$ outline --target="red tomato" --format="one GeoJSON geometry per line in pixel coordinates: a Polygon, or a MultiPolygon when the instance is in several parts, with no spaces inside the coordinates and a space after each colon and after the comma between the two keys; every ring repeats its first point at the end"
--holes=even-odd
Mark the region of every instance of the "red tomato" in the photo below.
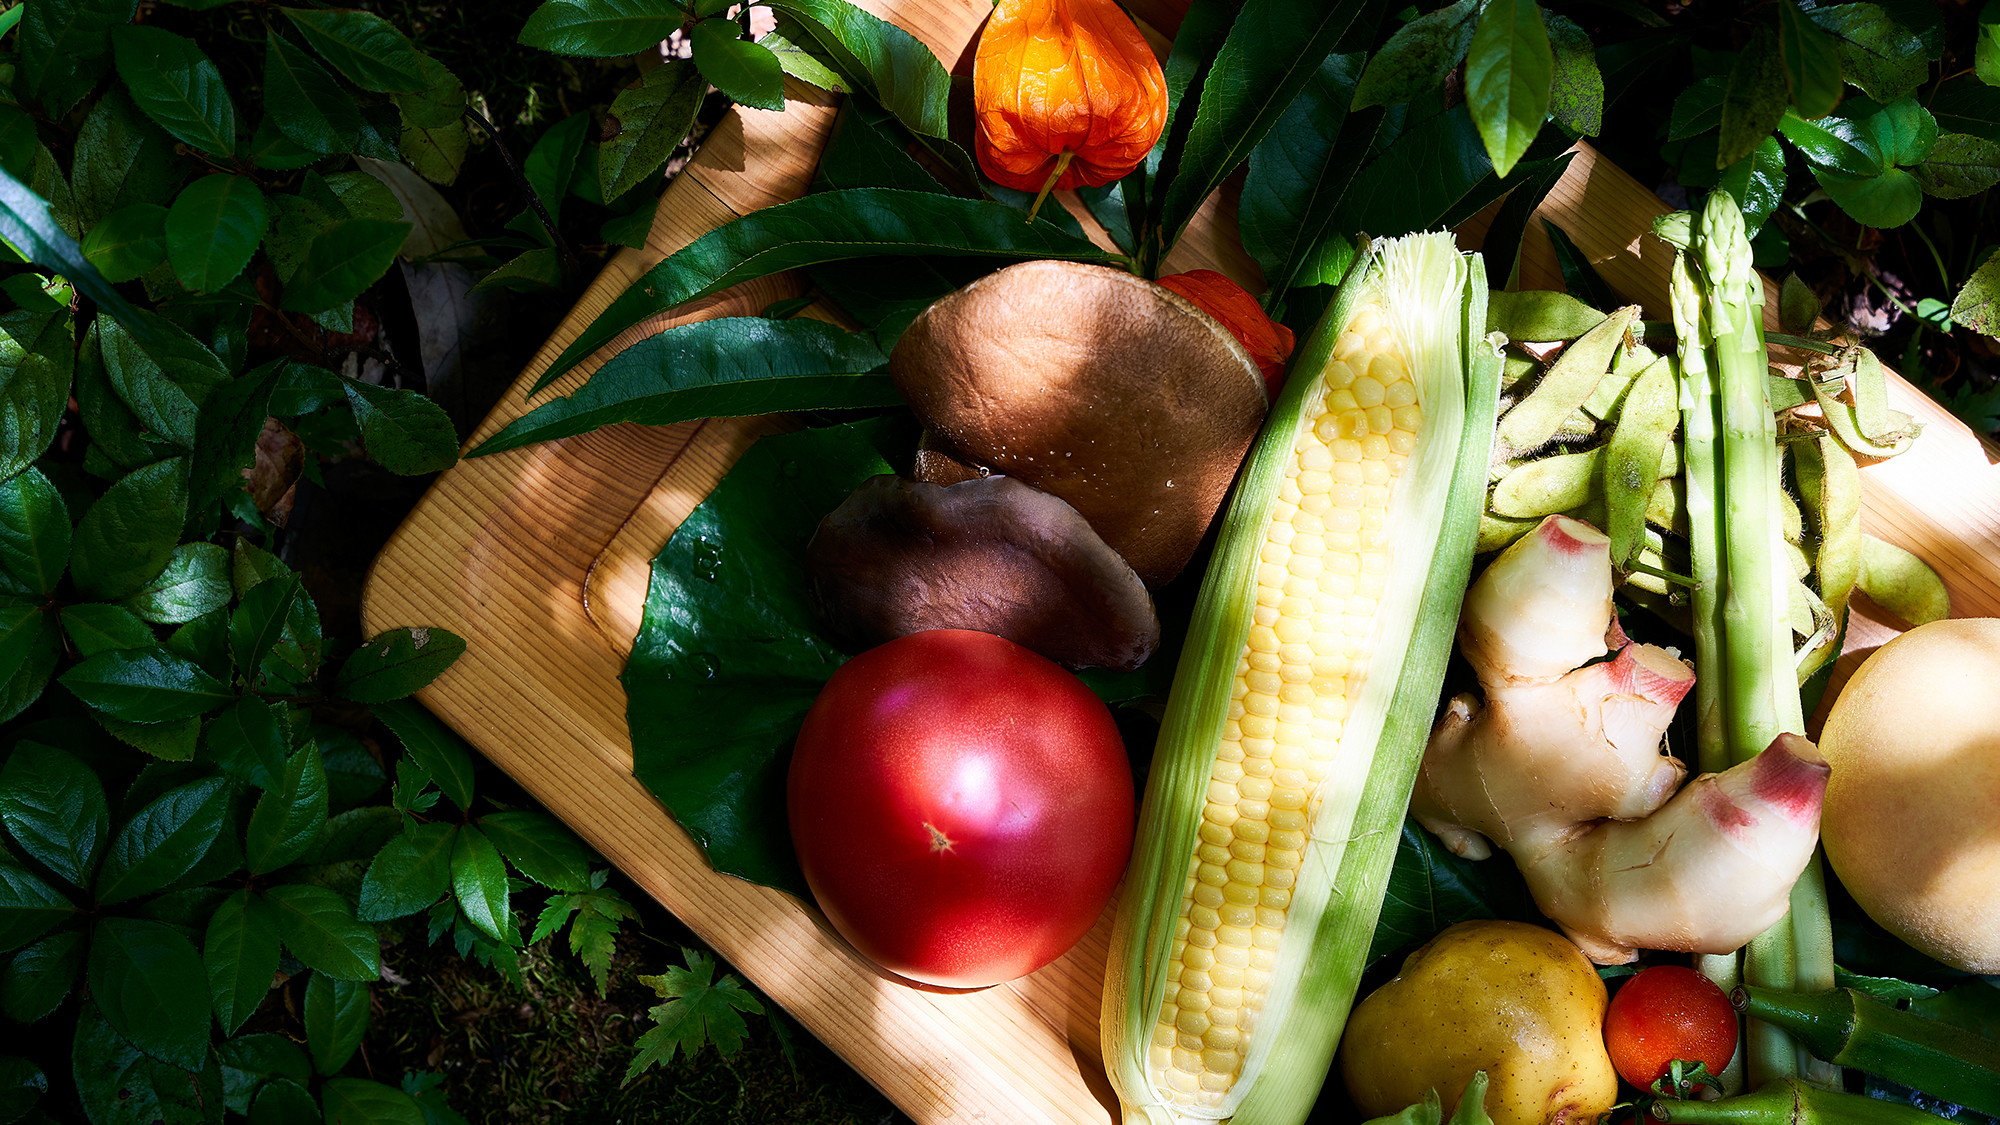
{"type": "Polygon", "coordinates": [[[1615,1068],[1627,1082],[1644,1091],[1665,1075],[1672,1060],[1704,1063],[1712,1074],[1720,1074],[1735,1051],[1738,1035],[1737,1014],[1719,985],[1689,967],[1673,965],[1650,966],[1626,981],[1611,999],[1604,1021],[1605,1044],[1615,1068]]]}
{"type": "Polygon", "coordinates": [[[1133,780],[1119,733],[1106,706],[1071,673],[1025,648],[989,633],[936,629],[906,636],[861,653],[837,670],[814,702],[797,739],[788,782],[788,813],[795,849],[818,904],[838,931],[864,956],[903,978],[949,987],[978,987],[1022,977],[1065,953],[1098,919],[1126,865],[1136,824],[1133,780]]]}

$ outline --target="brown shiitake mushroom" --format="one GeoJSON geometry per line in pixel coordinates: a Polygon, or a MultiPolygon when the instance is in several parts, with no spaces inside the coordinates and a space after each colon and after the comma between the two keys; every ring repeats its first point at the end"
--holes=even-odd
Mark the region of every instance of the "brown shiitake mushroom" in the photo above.
{"type": "Polygon", "coordinates": [[[882,475],[867,481],[820,524],[806,551],[805,569],[816,612],[826,632],[858,649],[911,633],[940,627],[996,633],[1069,668],[1102,667],[1120,671],[1138,668],[1159,644],[1160,629],[1151,598],[1134,571],[1071,506],[1012,477],[990,476],[945,486],[882,475]]]}
{"type": "Polygon", "coordinates": [[[1186,565],[1213,520],[1267,411],[1265,383],[1255,361],[1229,331],[1185,298],[1117,268],[1044,259],[1008,266],[933,303],[902,333],[888,364],[895,383],[942,449],[970,465],[1017,478],[1068,501],[1150,586],[1163,585],[1186,565]]]}

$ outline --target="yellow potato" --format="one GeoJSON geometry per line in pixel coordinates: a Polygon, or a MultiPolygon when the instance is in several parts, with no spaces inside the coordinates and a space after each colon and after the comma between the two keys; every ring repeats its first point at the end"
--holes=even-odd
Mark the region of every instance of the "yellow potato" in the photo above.
{"type": "Polygon", "coordinates": [[[1821,833],[1830,865],[1861,907],[1878,923],[1933,958],[1970,973],[2000,974],[2000,808],[2000,619],[1945,619],[1914,628],[1881,647],[1862,664],[1831,708],[1819,744],[1831,770],[1821,818],[1821,833]]]}
{"type": "Polygon", "coordinates": [[[1351,1096],[1365,1117],[1388,1115],[1423,1100],[1428,1089],[1437,1088],[1449,1115],[1474,1074],[1483,1070],[1491,1080],[1484,1106],[1496,1125],[1578,1125],[1600,1119],[1616,1101],[1619,1081],[1604,1047],[1602,1027],[1608,994],[1590,961],[1563,935],[1538,926],[1504,921],[1474,921],[1451,926],[1407,959],[1399,975],[1355,1006],[1340,1047],[1340,1067],[1351,1096]]]}

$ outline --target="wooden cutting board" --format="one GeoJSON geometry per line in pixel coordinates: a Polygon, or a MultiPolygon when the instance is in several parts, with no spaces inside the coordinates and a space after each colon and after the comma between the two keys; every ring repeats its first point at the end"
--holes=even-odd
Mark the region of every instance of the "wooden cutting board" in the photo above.
{"type": "MultiPolygon", "coordinates": [[[[1118,1115],[1099,1060],[1097,1021],[1109,916],[1064,959],[1014,984],[963,994],[922,991],[885,979],[851,953],[816,913],[785,894],[715,874],[658,802],[633,778],[620,671],[639,624],[651,560],[676,526],[756,437],[788,427],[782,418],[701,421],[660,428],[625,425],[462,463],[442,475],[375,561],[362,607],[368,634],[407,624],[445,627],[469,641],[466,656],[418,697],[919,1122],[1114,1123],[1118,1115]]],[[[469,449],[527,410],[526,389],[567,342],[647,267],[726,220],[802,195],[837,108],[835,96],[789,80],[784,113],[735,108],[663,194],[647,247],[615,257],[467,444],[469,449]]],[[[1957,616],[2000,616],[2000,475],[1994,450],[1911,386],[1893,379],[1891,403],[1928,427],[1909,454],[1864,470],[1866,529],[1921,554],[1948,578],[1957,616]]],[[[1584,146],[1540,211],[1568,234],[1613,287],[1663,320],[1669,253],[1647,232],[1662,204],[1642,186],[1584,146]]],[[[988,6],[975,0],[871,0],[863,6],[911,30],[950,66],[963,57],[988,6]]],[[[803,290],[798,280],[779,276],[732,289],[631,330],[540,398],[573,391],[596,362],[648,333],[709,316],[748,315],[803,290]]],[[[1195,222],[1169,269],[1217,268],[1258,291],[1262,280],[1235,237],[1234,198],[1226,187],[1195,222]]],[[[1523,288],[1560,288],[1560,275],[1539,224],[1531,224],[1520,273],[1523,288]]],[[[1893,622],[1856,617],[1844,668],[1895,631],[1893,622]]],[[[1461,244],[1476,248],[1485,223],[1477,218],[1460,229],[1461,244]]]]}

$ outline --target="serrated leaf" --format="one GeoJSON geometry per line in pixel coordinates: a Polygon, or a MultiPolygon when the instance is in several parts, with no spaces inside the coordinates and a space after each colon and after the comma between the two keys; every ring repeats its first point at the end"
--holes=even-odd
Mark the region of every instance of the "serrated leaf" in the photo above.
{"type": "Polygon", "coordinates": [[[788,269],[864,255],[959,255],[997,259],[1047,258],[1114,263],[1123,260],[1042,220],[1027,225],[1017,209],[998,203],[893,189],[860,188],[822,193],[760,209],[709,232],[642,275],[571,343],[537,381],[537,392],[625,330],[659,312],[748,280],[788,269]]]}
{"type": "MultiPolygon", "coordinates": [[[[6,488],[49,448],[54,439],[69,398],[76,353],[75,324],[65,309],[38,310],[22,308],[0,313],[0,474],[8,478],[6,488]]],[[[0,545],[0,564],[4,564],[6,547],[0,545]]],[[[0,525],[11,518],[0,509],[0,525]]],[[[0,544],[9,533],[0,526],[0,544]]],[[[10,502],[0,498],[0,508],[10,502]]]]}
{"type": "Polygon", "coordinates": [[[216,911],[207,926],[202,953],[213,1009],[225,1035],[233,1035],[259,1006],[271,988],[280,960],[280,938],[275,914],[264,897],[246,888],[234,892],[216,911]]]}
{"type": "Polygon", "coordinates": [[[458,437],[448,414],[432,400],[413,390],[386,388],[343,377],[342,383],[361,429],[362,441],[371,458],[388,470],[403,475],[417,475],[441,471],[458,462],[458,437]]]}
{"type": "Polygon", "coordinates": [[[186,448],[193,446],[196,431],[198,408],[191,394],[118,322],[104,323],[99,334],[103,368],[118,395],[150,437],[186,448]]]}
{"type": "Polygon", "coordinates": [[[1950,311],[1951,319],[1957,324],[1971,328],[1990,337],[2000,337],[2000,254],[1989,255],[1955,295],[1950,311]]]}
{"type": "MultiPolygon", "coordinates": [[[[23,594],[50,595],[70,565],[70,509],[62,500],[62,492],[36,468],[29,466],[0,482],[0,570],[23,594]]],[[[0,331],[5,329],[8,316],[0,316],[0,331]]]]}
{"type": "Polygon", "coordinates": [[[1597,136],[1601,130],[1605,92],[1603,76],[1596,61],[1594,44],[1586,31],[1564,16],[1547,10],[1542,13],[1553,52],[1553,64],[1549,113],[1574,132],[1587,136],[1597,136]]]}
{"type": "Polygon", "coordinates": [[[691,1059],[712,1042],[718,1054],[727,1059],[739,1049],[748,1030],[740,1013],[763,1014],[762,1004],[729,973],[716,982],[713,959],[697,950],[682,948],[687,968],[670,967],[666,974],[638,978],[668,1002],[650,1010],[656,1024],[634,1043],[635,1055],[624,1076],[627,1083],[650,1066],[671,1062],[678,1049],[691,1059]]]}
{"type": "Polygon", "coordinates": [[[88,885],[109,833],[109,806],[98,775],[72,755],[60,749],[25,740],[18,743],[0,770],[0,818],[18,846],[61,878],[80,888],[88,885]]]}
{"type": "Polygon", "coordinates": [[[246,835],[246,865],[252,877],[275,871],[297,860],[315,840],[328,815],[328,782],[316,745],[310,742],[295,752],[277,784],[263,792],[251,816],[246,835]]]}
{"type": "Polygon", "coordinates": [[[84,254],[108,281],[121,282],[136,279],[152,271],[166,260],[166,221],[170,211],[157,203],[135,203],[106,215],[89,229],[81,245],[84,254]]]}
{"type": "Polygon", "coordinates": [[[314,974],[307,984],[303,1020],[314,1067],[321,1074],[336,1074],[352,1056],[366,1030],[369,1005],[369,990],[365,983],[330,976],[322,972],[314,974]]]}
{"type": "Polygon", "coordinates": [[[206,856],[227,820],[233,791],[224,778],[209,777],[172,788],[141,808],[113,839],[94,887],[99,905],[110,905],[161,889],[187,873],[206,856]]]}
{"type": "Polygon", "coordinates": [[[645,73],[638,82],[617,92],[609,112],[619,123],[619,132],[599,147],[598,172],[601,195],[608,200],[616,200],[660,169],[690,131],[705,93],[706,83],[697,67],[685,60],[671,60],[645,73]]]}
{"type": "Polygon", "coordinates": [[[569,947],[590,972],[601,997],[608,991],[610,961],[615,951],[615,939],[621,922],[638,919],[637,912],[616,891],[598,886],[584,893],[551,895],[538,921],[531,942],[539,942],[552,935],[566,921],[573,917],[568,938],[569,947]]]}
{"type": "Polygon", "coordinates": [[[1928,76],[1928,52],[1921,37],[1901,26],[1883,7],[1873,3],[1859,2],[1818,7],[1807,13],[1809,19],[1834,40],[1844,79],[1861,88],[1871,99],[1885,103],[1912,94],[1928,76]]]}
{"type": "Polygon", "coordinates": [[[1486,0],[1467,54],[1465,73],[1466,101],[1497,175],[1506,176],[1534,140],[1548,112],[1554,65],[1553,48],[1535,0],[1486,0]]]}
{"type": "Polygon", "coordinates": [[[383,703],[407,697],[436,679],[465,651],[465,640],[446,630],[426,627],[403,627],[383,632],[354,652],[342,666],[335,683],[336,694],[361,703],[383,703]]]}
{"type": "Polygon", "coordinates": [[[87,1001],[80,1007],[73,1048],[73,1069],[78,1078],[76,1089],[89,1121],[109,1125],[150,1125],[166,1121],[177,1125],[215,1125],[222,1102],[221,1071],[211,1054],[197,1073],[161,1062],[145,1053],[113,1028],[94,1004],[87,1001]]]}
{"type": "Polygon", "coordinates": [[[1843,88],[1839,50],[1836,42],[1803,12],[1795,0],[1778,0],[1778,42],[1792,104],[1800,116],[1810,119],[1826,116],[1838,106],[1843,88]]]}
{"type": "Polygon", "coordinates": [[[0,951],[17,949],[78,914],[77,906],[55,888],[50,886],[28,871],[5,858],[0,858],[0,951]]]}
{"type": "Polygon", "coordinates": [[[447,726],[414,701],[401,699],[377,703],[372,710],[397,737],[407,753],[414,757],[447,796],[463,810],[469,809],[474,790],[473,758],[465,742],[447,726]]]}
{"type": "Polygon", "coordinates": [[[326,1125],[425,1125],[425,1116],[413,1098],[403,1091],[371,1080],[343,1077],[328,1080],[321,1093],[326,1125]]]}
{"type": "Polygon", "coordinates": [[[87,970],[93,1002],[114,1030],[152,1058],[189,1071],[202,1069],[209,1052],[209,1015],[211,1006],[205,969],[195,945],[173,928],[160,923],[114,916],[100,919],[91,943],[87,970]]]}
{"type": "Polygon", "coordinates": [[[494,940],[505,942],[512,928],[509,906],[506,869],[499,851],[482,831],[472,824],[460,827],[453,844],[450,860],[452,888],[467,919],[482,932],[494,940]]]}
{"type": "Polygon", "coordinates": [[[1913,174],[1926,194],[1945,199],[1967,198],[2000,184],[2000,142],[1965,134],[1952,133],[1939,136],[1929,155],[1922,164],[1913,169],[1913,174]]]}
{"type": "Polygon", "coordinates": [[[759,44],[741,39],[741,29],[731,20],[720,16],[698,21],[688,33],[695,64],[712,83],[734,100],[754,108],[780,112],[785,108],[783,68],[774,54],[759,44]]]}
{"type": "Polygon", "coordinates": [[[259,788],[267,789],[277,784],[285,768],[290,742],[289,732],[282,718],[283,705],[267,703],[253,696],[247,696],[209,720],[203,731],[203,760],[212,762],[229,774],[259,788]]]}
{"type": "Polygon", "coordinates": [[[112,40],[117,70],[138,107],[170,134],[225,161],[234,154],[238,116],[218,68],[192,40],[150,25],[125,25],[112,30],[112,40]]]}
{"type": "Polygon", "coordinates": [[[266,892],[278,912],[280,931],[285,944],[299,961],[320,972],[343,980],[370,981],[380,978],[379,939],[373,927],[355,917],[352,906],[340,894],[322,887],[300,884],[284,884],[266,892]]]}
{"type": "Polygon", "coordinates": [[[65,634],[80,657],[88,657],[109,649],[142,648],[157,644],[157,638],[148,624],[125,608],[104,603],[81,603],[62,607],[60,616],[65,634]]]}
{"type": "Polygon", "coordinates": [[[352,150],[364,121],[352,96],[318,62],[273,29],[268,33],[264,69],[264,96],[268,119],[288,138],[311,152],[328,154],[352,150]]]}
{"type": "Polygon", "coordinates": [[[130,22],[136,9],[136,0],[41,0],[25,9],[17,42],[20,57],[17,95],[39,100],[52,118],[62,118],[104,75],[113,29],[130,22]]]}
{"type": "Polygon", "coordinates": [[[256,669],[281,638],[294,603],[301,591],[299,580],[294,577],[261,583],[246,593],[231,615],[230,634],[232,655],[237,668],[256,669]]]}
{"type": "Polygon", "coordinates": [[[322,312],[352,301],[386,273],[412,227],[408,223],[370,219],[348,219],[321,230],[310,242],[303,261],[287,283],[281,304],[285,310],[311,313],[322,312]]]}
{"type": "Polygon", "coordinates": [[[106,90],[86,116],[76,136],[71,179],[78,214],[87,228],[118,209],[139,204],[156,204],[172,195],[184,172],[184,160],[174,152],[174,139],[142,113],[123,89],[116,86],[106,90]]]}
{"type": "Polygon", "coordinates": [[[405,122],[399,133],[399,152],[402,160],[431,182],[448,185],[454,182],[463,164],[470,146],[470,135],[462,119],[445,126],[429,127],[405,122]]]}
{"type": "Polygon", "coordinates": [[[72,235],[62,227],[48,200],[0,167],[0,237],[31,262],[61,274],[75,289],[98,304],[103,310],[128,326],[141,323],[140,312],[91,266],[72,235]]]}
{"type": "Polygon", "coordinates": [[[1448,74],[1464,59],[1471,44],[1480,10],[1477,0],[1458,0],[1446,7],[1423,15],[1399,27],[1382,47],[1369,58],[1353,93],[1352,109],[1403,104],[1442,85],[1448,74]]]}
{"type": "Polygon", "coordinates": [[[656,46],[679,28],[684,17],[675,9],[667,8],[653,0],[548,0],[532,13],[519,34],[519,43],[557,54],[579,57],[608,58],[629,55],[656,46]]]}
{"type": "Polygon", "coordinates": [[[85,967],[85,935],[81,930],[72,929],[58,932],[22,949],[12,958],[0,980],[0,1013],[19,1024],[33,1023],[50,1014],[73,990],[85,967]]]}
{"type": "Polygon", "coordinates": [[[55,615],[38,606],[41,612],[23,614],[17,605],[13,611],[0,616],[0,723],[13,718],[39,699],[63,652],[61,632],[55,615]]]}
{"type": "Polygon", "coordinates": [[[198,294],[218,291],[241,273],[261,242],[269,219],[269,206],[254,180],[243,176],[219,174],[200,177],[180,192],[168,214],[165,231],[168,258],[181,285],[198,294]]]}
{"type": "Polygon", "coordinates": [[[405,35],[392,24],[373,13],[357,9],[312,9],[280,8],[302,34],[309,45],[352,82],[366,90],[384,93],[417,93],[427,88],[428,83],[419,52],[405,35]]]}
{"type": "Polygon", "coordinates": [[[163,570],[121,603],[142,619],[155,623],[176,624],[188,622],[228,603],[231,595],[229,576],[229,554],[225,548],[206,542],[191,542],[175,548],[163,570]]]}
{"type": "Polygon", "coordinates": [[[1728,168],[1749,156],[1785,117],[1789,101],[1785,67],[1774,31],[1761,23],[1755,27],[1732,67],[1721,107],[1720,131],[1717,144],[1716,169],[1728,168]]]}
{"type": "Polygon", "coordinates": [[[123,721],[145,723],[174,721],[206,714],[238,699],[238,692],[188,659],[159,646],[142,649],[116,649],[102,652],[79,663],[62,676],[62,683],[91,707],[123,721]]]}
{"type": "Polygon", "coordinates": [[[527,810],[493,812],[478,819],[477,823],[505,858],[523,875],[546,887],[559,891],[582,892],[589,890],[591,853],[567,827],[548,814],[527,810]]]}
{"type": "MultiPolygon", "coordinates": [[[[425,70],[428,88],[418,93],[393,95],[393,99],[406,128],[442,129],[457,125],[461,127],[467,101],[462,82],[447,68],[429,56],[420,53],[419,60],[425,70]]],[[[395,218],[395,212],[367,217],[395,218]]]]}
{"type": "Polygon", "coordinates": [[[367,921],[384,921],[415,913],[435,905],[451,886],[450,860],[456,843],[457,826],[442,822],[431,822],[417,825],[384,844],[369,864],[361,886],[357,915],[367,921]]]}
{"type": "Polygon", "coordinates": [[[320,1107],[304,1085],[285,1079],[274,1079],[257,1088],[247,1113],[250,1125],[291,1125],[302,1122],[307,1124],[324,1120],[320,1107]]]}
{"type": "Polygon", "coordinates": [[[621,421],[660,425],[697,418],[745,416],[780,411],[858,408],[901,405],[902,397],[885,374],[873,374],[887,359],[869,336],[809,318],[775,321],[759,317],[723,317],[683,324],[641,340],[608,360],[578,390],[535,407],[475,448],[469,456],[482,456],[541,441],[571,436],[621,421]]]}

